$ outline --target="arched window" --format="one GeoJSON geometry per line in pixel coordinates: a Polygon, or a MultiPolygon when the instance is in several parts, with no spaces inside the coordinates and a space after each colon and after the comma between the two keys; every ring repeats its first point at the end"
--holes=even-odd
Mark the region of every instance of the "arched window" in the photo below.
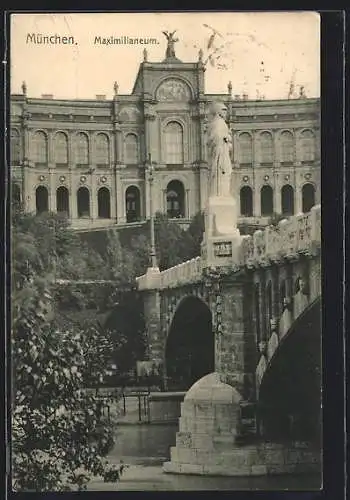
{"type": "Polygon", "coordinates": [[[310,130],[306,130],[302,132],[301,137],[301,160],[304,164],[305,163],[313,162],[315,158],[315,138],[314,133],[310,130]]]}
{"type": "Polygon", "coordinates": [[[21,160],[21,149],[20,136],[19,132],[15,129],[11,129],[10,148],[10,161],[12,165],[16,165],[20,164],[21,160]]]}
{"type": "Polygon", "coordinates": [[[273,191],[271,187],[271,186],[266,185],[261,188],[261,215],[264,216],[269,216],[273,214],[273,191]]]}
{"type": "Polygon", "coordinates": [[[239,146],[239,161],[240,165],[244,165],[251,166],[252,162],[252,139],[250,134],[248,133],[241,133],[239,136],[238,140],[239,146]]]}
{"type": "Polygon", "coordinates": [[[56,202],[57,212],[63,213],[69,216],[69,194],[68,190],[65,186],[61,186],[57,188],[56,195],[56,202]]]}
{"type": "Polygon", "coordinates": [[[84,133],[78,133],[76,137],[76,164],[78,165],[85,166],[89,164],[89,141],[88,136],[84,133]]]}
{"type": "Polygon", "coordinates": [[[12,205],[17,208],[19,208],[21,205],[21,189],[19,185],[15,183],[12,183],[12,205]]]}
{"type": "Polygon", "coordinates": [[[168,183],[166,196],[167,202],[167,213],[168,217],[173,218],[180,218],[185,217],[185,204],[184,187],[181,181],[174,180],[168,183]]]}
{"type": "Polygon", "coordinates": [[[261,340],[261,320],[260,313],[261,315],[260,302],[260,286],[257,282],[255,285],[254,297],[255,307],[255,316],[256,330],[256,334],[257,346],[261,340]]]}
{"type": "Polygon", "coordinates": [[[137,164],[139,160],[138,141],[137,136],[134,134],[127,134],[125,138],[125,163],[128,164],[137,164]]]}
{"type": "Polygon", "coordinates": [[[128,223],[133,222],[140,220],[140,193],[139,189],[135,186],[129,186],[126,191],[125,197],[126,207],[126,218],[128,223]]]}
{"type": "Polygon", "coordinates": [[[282,214],[287,215],[293,215],[294,213],[294,191],[292,186],[290,185],[284,185],[281,190],[281,196],[282,214]]]}
{"type": "Polygon", "coordinates": [[[46,187],[44,186],[38,186],[36,190],[36,210],[37,214],[42,214],[40,213],[48,212],[48,191],[46,187]]]}
{"type": "Polygon", "coordinates": [[[33,141],[33,157],[34,163],[38,166],[42,165],[46,165],[48,161],[48,150],[47,137],[45,133],[41,131],[34,132],[33,141]]]}
{"type": "Polygon", "coordinates": [[[77,199],[78,217],[80,218],[85,217],[89,217],[90,215],[90,195],[89,191],[87,187],[82,186],[78,189],[77,194],[77,199]]]}
{"type": "Polygon", "coordinates": [[[268,165],[273,163],[273,143],[272,134],[268,132],[265,131],[260,134],[260,160],[261,164],[268,164],[268,165]]]}
{"type": "Polygon", "coordinates": [[[101,187],[98,191],[98,217],[103,218],[109,218],[111,217],[110,210],[110,193],[109,189],[105,187],[101,187]]]}
{"type": "Polygon", "coordinates": [[[165,156],[167,164],[176,164],[178,165],[183,164],[184,158],[183,135],[183,129],[181,125],[177,122],[172,121],[168,123],[165,128],[164,132],[165,142],[165,156]]]}
{"type": "Polygon", "coordinates": [[[110,161],[109,144],[109,139],[107,135],[102,133],[98,133],[96,137],[95,147],[96,161],[97,166],[102,166],[109,165],[110,161]]]}
{"type": "Polygon", "coordinates": [[[303,186],[302,191],[302,209],[303,213],[308,213],[311,209],[315,204],[315,186],[310,183],[308,183],[303,186]]]}
{"type": "Polygon", "coordinates": [[[68,140],[66,135],[62,132],[57,132],[54,137],[54,160],[57,166],[61,166],[59,165],[66,166],[68,163],[68,140]]]}
{"type": "Polygon", "coordinates": [[[280,138],[281,152],[281,163],[290,164],[294,163],[294,138],[292,133],[288,131],[283,131],[280,138]]]}
{"type": "Polygon", "coordinates": [[[242,216],[251,217],[253,214],[253,198],[252,189],[248,186],[243,186],[240,191],[240,212],[242,216]]]}

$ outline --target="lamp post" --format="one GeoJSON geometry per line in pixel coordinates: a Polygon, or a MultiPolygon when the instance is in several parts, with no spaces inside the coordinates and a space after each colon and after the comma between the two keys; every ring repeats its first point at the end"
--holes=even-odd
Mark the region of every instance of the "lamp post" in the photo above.
{"type": "Polygon", "coordinates": [[[151,154],[149,152],[147,165],[148,173],[149,187],[150,187],[149,191],[150,217],[150,225],[151,247],[150,254],[151,266],[153,269],[158,268],[157,264],[155,244],[155,230],[154,225],[153,202],[153,198],[152,200],[153,192],[153,163],[151,158],[151,154]]]}

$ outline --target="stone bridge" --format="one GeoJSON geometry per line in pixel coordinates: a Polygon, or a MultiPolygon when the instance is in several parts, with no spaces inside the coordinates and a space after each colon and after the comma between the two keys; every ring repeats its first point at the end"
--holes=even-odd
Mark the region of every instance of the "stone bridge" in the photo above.
{"type": "MultiPolygon", "coordinates": [[[[239,251],[230,265],[208,267],[204,258],[198,257],[161,272],[150,268],[147,274],[138,278],[138,288],[143,293],[145,318],[148,334],[149,360],[158,360],[164,364],[165,384],[167,388],[189,389],[195,381],[212,372],[219,372],[221,381],[235,388],[242,399],[241,403],[254,405],[258,434],[263,427],[265,435],[284,435],[291,422],[297,422],[301,413],[312,415],[304,426],[319,426],[321,337],[320,309],[321,283],[321,206],[314,206],[309,213],[293,216],[250,236],[241,237],[239,251]],[[312,403],[317,410],[309,410],[312,403]]],[[[218,250],[227,255],[224,247],[218,250]]]]}

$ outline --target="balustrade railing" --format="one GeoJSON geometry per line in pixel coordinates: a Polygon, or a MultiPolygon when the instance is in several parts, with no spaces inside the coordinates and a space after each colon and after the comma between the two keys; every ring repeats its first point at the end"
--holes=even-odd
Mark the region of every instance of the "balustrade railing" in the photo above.
{"type": "MultiPolygon", "coordinates": [[[[270,226],[263,230],[255,231],[252,236],[242,236],[239,262],[232,262],[232,266],[246,267],[250,268],[269,265],[269,263],[285,258],[292,258],[301,253],[313,252],[321,243],[321,205],[313,206],[309,213],[294,216],[279,222],[278,226],[270,226]]],[[[146,274],[136,279],[140,290],[150,288],[170,288],[202,280],[202,273],[205,266],[205,259],[197,257],[159,273],[159,279],[155,279],[150,282],[146,274]]]]}

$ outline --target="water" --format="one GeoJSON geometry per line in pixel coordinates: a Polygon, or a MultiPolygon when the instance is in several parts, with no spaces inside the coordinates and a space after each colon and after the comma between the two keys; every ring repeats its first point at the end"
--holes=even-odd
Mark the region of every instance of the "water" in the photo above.
{"type": "Polygon", "coordinates": [[[137,425],[120,425],[117,430],[116,437],[116,443],[111,455],[134,464],[146,465],[152,463],[162,463],[170,458],[170,447],[175,445],[178,426],[174,424],[159,424],[155,425],[143,424],[137,425]]]}

